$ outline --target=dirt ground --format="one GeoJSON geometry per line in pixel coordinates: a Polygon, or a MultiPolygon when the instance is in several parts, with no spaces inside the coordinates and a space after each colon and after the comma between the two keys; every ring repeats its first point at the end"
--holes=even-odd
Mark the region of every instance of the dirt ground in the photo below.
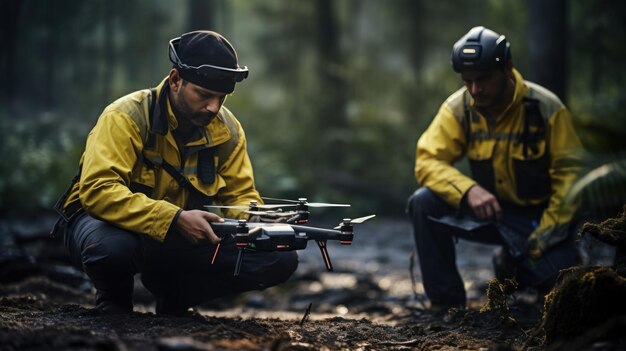
{"type": "MultiPolygon", "coordinates": [[[[335,271],[326,273],[318,250],[315,244],[300,252],[300,266],[292,279],[283,285],[260,292],[252,292],[211,302],[198,307],[195,314],[185,317],[155,316],[152,297],[138,282],[135,291],[135,310],[131,315],[101,316],[93,310],[93,289],[85,277],[62,262],[58,253],[49,253],[51,245],[17,235],[22,239],[4,240],[0,257],[0,277],[5,282],[0,287],[0,350],[546,350],[537,326],[541,318],[541,301],[530,292],[519,293],[509,298],[509,313],[494,310],[479,312],[486,302],[485,291],[487,281],[494,276],[491,271],[491,247],[463,242],[458,243],[458,263],[466,284],[469,302],[467,310],[450,310],[447,314],[435,315],[430,313],[420,285],[419,268],[414,268],[415,286],[411,281],[410,266],[413,243],[408,222],[379,219],[359,228],[353,246],[328,245],[335,271]]],[[[617,344],[581,345],[580,350],[612,350],[617,344]]],[[[25,233],[29,231],[27,226],[12,230],[25,233]]],[[[560,349],[557,344],[550,349],[560,349]]]]}

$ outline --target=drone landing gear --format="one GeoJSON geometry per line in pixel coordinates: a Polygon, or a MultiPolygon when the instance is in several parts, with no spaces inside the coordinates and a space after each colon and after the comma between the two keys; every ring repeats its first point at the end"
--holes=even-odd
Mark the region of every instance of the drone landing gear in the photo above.
{"type": "Polygon", "coordinates": [[[218,254],[221,246],[221,242],[216,245],[216,248],[211,261],[211,265],[213,265],[214,264],[218,254]]]}
{"type": "MultiPolygon", "coordinates": [[[[327,271],[333,271],[333,268],[327,248],[327,240],[315,240],[322,254],[327,271]]],[[[238,250],[238,254],[236,263],[233,276],[239,276],[240,271],[242,264],[245,248],[241,246],[238,250]]],[[[219,250],[219,245],[216,251],[219,250]]],[[[214,257],[215,259],[215,254],[214,257]]]]}
{"type": "Polygon", "coordinates": [[[325,240],[316,240],[316,242],[322,254],[326,268],[329,271],[333,271],[333,267],[327,250],[327,241],[325,240]]]}
{"type": "MultiPolygon", "coordinates": [[[[238,276],[240,272],[244,251],[245,248],[239,246],[238,250],[238,254],[234,272],[234,276],[238,276]]],[[[216,245],[216,248],[212,257],[211,263],[212,265],[214,264],[221,247],[221,242],[216,245]]]]}
{"type": "Polygon", "coordinates": [[[244,251],[246,249],[242,248],[239,248],[238,251],[239,251],[238,254],[233,277],[234,275],[235,277],[239,276],[240,271],[242,263],[244,251]]]}

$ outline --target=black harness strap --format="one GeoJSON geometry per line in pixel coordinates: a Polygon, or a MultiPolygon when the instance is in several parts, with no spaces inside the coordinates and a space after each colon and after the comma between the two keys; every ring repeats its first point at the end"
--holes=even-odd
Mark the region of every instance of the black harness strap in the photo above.
{"type": "MultiPolygon", "coordinates": [[[[189,192],[189,198],[186,205],[186,209],[193,209],[198,208],[203,205],[210,205],[212,202],[212,197],[205,194],[193,186],[186,176],[173,166],[164,160],[163,160],[160,166],[183,188],[189,192]]],[[[156,169],[159,167],[147,158],[144,157],[144,163],[151,168],[156,169]]]]}
{"type": "Polygon", "coordinates": [[[71,203],[64,209],[64,205],[69,195],[75,184],[79,181],[82,167],[80,166],[78,171],[71,181],[69,186],[56,202],[53,209],[59,214],[59,216],[49,233],[49,237],[53,239],[59,234],[63,233],[68,224],[76,215],[82,211],[82,207],[79,200],[71,203]]]}
{"type": "Polygon", "coordinates": [[[539,101],[535,99],[524,96],[523,101],[525,111],[524,130],[520,137],[521,141],[523,144],[523,149],[524,159],[528,159],[528,148],[530,147],[533,153],[539,152],[538,148],[536,144],[545,138],[545,123],[539,108],[539,101]],[[530,128],[532,125],[536,128],[535,132],[531,133],[530,128]]]}
{"type": "MultiPolygon", "coordinates": [[[[519,136],[519,141],[523,143],[524,147],[524,158],[528,158],[528,147],[535,153],[539,152],[536,143],[537,143],[545,138],[545,123],[539,108],[539,101],[536,99],[528,97],[523,97],[524,111],[524,127],[523,131],[519,136]],[[536,131],[531,133],[530,128],[532,126],[536,127],[536,131]]],[[[477,117],[475,113],[468,105],[465,95],[463,96],[464,106],[464,132],[465,132],[467,148],[469,148],[469,143],[475,139],[472,138],[471,127],[471,122],[477,122],[477,117]]]]}
{"type": "MultiPolygon", "coordinates": [[[[159,166],[144,156],[143,161],[149,168],[156,169],[160,166],[183,188],[189,192],[189,198],[186,205],[186,209],[198,208],[203,205],[207,205],[212,203],[212,197],[203,193],[194,186],[183,173],[163,159],[159,166]]],[[[147,148],[156,148],[156,143],[157,133],[163,135],[167,134],[167,122],[160,119],[160,115],[164,109],[163,105],[165,100],[162,98],[166,92],[166,85],[163,92],[158,96],[155,88],[151,88],[151,100],[149,112],[149,119],[151,124],[144,149],[147,148]]],[[[202,160],[199,154],[198,165],[199,171],[202,170],[199,175],[201,181],[210,184],[215,180],[215,168],[213,160],[214,150],[208,149],[212,151],[208,153],[212,167],[213,173],[207,171],[201,168],[202,160]]]]}
{"type": "Polygon", "coordinates": [[[217,152],[217,147],[212,147],[203,149],[198,152],[198,161],[197,168],[198,176],[203,183],[207,184],[211,184],[215,182],[216,174],[217,172],[214,157],[217,152]]]}
{"type": "MultiPolygon", "coordinates": [[[[514,134],[502,135],[503,139],[511,140],[514,137],[523,144],[523,155],[525,160],[529,160],[529,149],[536,155],[539,151],[538,143],[545,138],[545,123],[541,115],[539,107],[539,100],[527,97],[523,97],[524,111],[523,131],[516,136],[514,134]],[[530,129],[534,126],[534,130],[530,129]]],[[[472,175],[484,188],[493,193],[496,191],[495,174],[494,167],[491,160],[471,160],[470,158],[469,162],[472,175]]],[[[466,151],[470,150],[470,144],[475,141],[480,139],[480,133],[472,133],[471,128],[471,123],[476,121],[478,117],[477,113],[471,108],[467,102],[466,95],[463,96],[464,110],[464,131],[466,138],[466,151]]],[[[540,159],[541,162],[533,162],[539,164],[534,168],[538,167],[547,171],[547,165],[544,166],[544,161],[548,159],[545,156],[540,159]]],[[[484,138],[490,138],[498,139],[498,135],[489,132],[484,138]]],[[[541,189],[536,186],[535,189],[541,189]]]]}

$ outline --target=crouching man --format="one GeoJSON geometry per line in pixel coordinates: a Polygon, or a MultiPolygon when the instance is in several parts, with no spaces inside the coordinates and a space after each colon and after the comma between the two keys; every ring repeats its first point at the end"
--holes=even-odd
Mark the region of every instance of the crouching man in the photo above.
{"type": "MultiPolygon", "coordinates": [[[[237,250],[233,239],[225,237],[215,263],[211,264],[216,245],[221,241],[212,230],[210,223],[223,221],[216,215],[202,210],[202,206],[213,203],[221,205],[247,205],[252,201],[262,202],[254,184],[252,166],[247,151],[245,134],[240,123],[224,105],[227,95],[233,92],[236,84],[248,76],[248,69],[239,65],[235,49],[222,35],[209,31],[194,31],[169,41],[169,58],[174,64],[168,75],[156,88],[141,90],[120,98],[105,108],[88,137],[85,150],[80,162],[80,171],[69,190],[56,205],[62,215],[55,232],[64,232],[64,240],[72,261],[90,277],[97,291],[96,308],[106,314],[131,312],[134,275],[140,272],[143,285],[156,296],[156,314],[183,314],[192,306],[217,297],[252,290],[260,290],[286,281],[296,269],[298,261],[296,252],[249,252],[245,257],[239,276],[233,277],[237,250]]],[[[226,216],[233,218],[248,218],[244,213],[226,210],[226,216]]]]}

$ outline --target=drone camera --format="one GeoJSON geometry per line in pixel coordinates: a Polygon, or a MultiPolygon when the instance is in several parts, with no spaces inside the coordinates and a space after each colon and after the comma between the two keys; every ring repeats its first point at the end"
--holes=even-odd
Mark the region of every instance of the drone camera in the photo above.
{"type": "Polygon", "coordinates": [[[278,226],[258,227],[260,235],[254,242],[254,248],[263,251],[286,251],[305,249],[309,238],[295,233],[293,228],[289,225],[278,226]]]}

